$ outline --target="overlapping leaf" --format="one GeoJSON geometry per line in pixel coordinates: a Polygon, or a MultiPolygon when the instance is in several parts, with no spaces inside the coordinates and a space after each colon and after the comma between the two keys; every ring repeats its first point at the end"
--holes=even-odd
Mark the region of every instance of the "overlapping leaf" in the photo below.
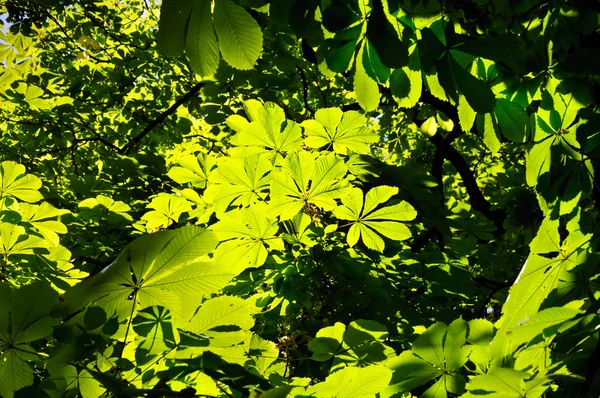
{"type": "Polygon", "coordinates": [[[205,192],[204,198],[215,206],[217,213],[223,213],[230,206],[249,205],[265,199],[271,178],[270,173],[273,166],[266,156],[255,154],[242,159],[227,159],[220,162],[217,169],[212,172],[209,178],[210,183],[205,192]]]}
{"type": "Polygon", "coordinates": [[[327,361],[334,357],[331,372],[347,366],[363,366],[379,362],[383,362],[394,355],[394,351],[382,343],[388,336],[386,327],[374,321],[358,320],[350,323],[347,328],[339,322],[332,326],[321,329],[309,343],[308,347],[313,352],[312,359],[318,361],[327,361]]]}
{"type": "Polygon", "coordinates": [[[172,167],[168,172],[168,176],[176,182],[180,184],[189,184],[194,187],[201,188],[205,188],[207,183],[209,173],[213,169],[216,164],[216,159],[210,155],[200,154],[199,156],[187,155],[177,159],[177,163],[179,166],[172,167]]]}
{"type": "Polygon", "coordinates": [[[27,362],[38,359],[36,351],[26,344],[45,337],[52,333],[52,326],[58,324],[60,320],[50,317],[50,308],[58,302],[58,294],[47,284],[43,282],[36,282],[11,292],[6,283],[0,285],[0,393],[6,397],[12,397],[14,392],[33,383],[34,379],[33,371],[27,362]]]}
{"type": "Polygon", "coordinates": [[[297,214],[309,203],[326,210],[331,210],[336,206],[335,199],[343,196],[346,190],[347,184],[343,179],[347,171],[344,162],[332,153],[316,158],[313,154],[303,151],[290,153],[286,158],[283,167],[279,170],[273,171],[272,176],[270,195],[271,199],[271,206],[270,215],[279,216],[281,220],[287,220],[292,218],[297,214]]]}
{"type": "Polygon", "coordinates": [[[279,227],[277,221],[264,217],[269,207],[264,203],[259,203],[247,208],[227,213],[223,219],[215,224],[210,228],[221,242],[215,253],[216,261],[222,264],[227,264],[235,275],[250,267],[260,267],[266,260],[270,250],[283,250],[283,241],[277,234],[279,227]]]}
{"type": "Polygon", "coordinates": [[[467,341],[467,322],[461,319],[457,319],[449,325],[439,322],[431,326],[415,340],[410,351],[406,351],[386,365],[394,371],[390,387],[385,391],[390,394],[411,390],[431,380],[441,376],[441,378],[426,391],[423,396],[447,396],[447,392],[455,394],[460,394],[464,392],[466,380],[458,371],[467,361],[469,356],[469,348],[464,346],[467,341]]]}
{"type": "Polygon", "coordinates": [[[281,107],[271,102],[263,104],[256,100],[249,100],[244,102],[244,108],[248,119],[238,115],[233,115],[227,118],[227,125],[238,133],[232,138],[231,143],[237,147],[230,150],[231,155],[235,157],[244,157],[251,154],[262,153],[268,153],[271,160],[279,159],[288,152],[299,150],[302,146],[302,136],[300,127],[293,121],[287,120],[281,107]]]}
{"type": "Polygon", "coordinates": [[[335,108],[327,108],[316,111],[314,120],[308,120],[301,123],[307,137],[305,140],[306,145],[313,148],[332,147],[336,153],[345,154],[349,151],[362,154],[370,152],[368,144],[374,143],[379,140],[379,136],[368,127],[366,118],[356,111],[343,112],[339,109],[335,108]]]}

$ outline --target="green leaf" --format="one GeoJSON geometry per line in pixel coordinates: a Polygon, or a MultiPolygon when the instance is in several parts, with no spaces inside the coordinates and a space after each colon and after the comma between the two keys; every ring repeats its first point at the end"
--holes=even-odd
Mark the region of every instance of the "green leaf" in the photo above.
{"type": "Polygon", "coordinates": [[[548,258],[535,254],[529,256],[516,281],[509,291],[509,296],[502,308],[502,318],[497,322],[497,327],[502,328],[511,328],[526,320],[538,311],[542,303],[557,286],[559,281],[559,276],[562,270],[570,262],[575,260],[570,258],[572,254],[564,257],[561,255],[555,258],[548,258]]]}
{"type": "Polygon", "coordinates": [[[327,40],[328,50],[326,57],[326,64],[329,69],[334,72],[343,73],[347,71],[351,66],[351,65],[358,41],[361,35],[361,31],[362,25],[358,25],[336,33],[336,37],[327,40]]]}
{"type": "Polygon", "coordinates": [[[371,78],[367,73],[363,64],[364,60],[363,56],[364,50],[364,45],[358,53],[354,77],[354,92],[355,90],[357,100],[361,107],[367,112],[375,110],[379,105],[380,99],[379,86],[376,81],[371,78]]]}
{"type": "Polygon", "coordinates": [[[181,214],[192,211],[190,202],[183,197],[173,194],[160,193],[145,207],[153,210],[146,213],[140,218],[146,222],[146,228],[149,230],[164,229],[174,223],[177,223],[181,214]]]}
{"type": "Polygon", "coordinates": [[[399,39],[402,33],[403,27],[396,18],[392,17],[388,8],[387,0],[376,0],[371,3],[373,8],[368,18],[366,35],[369,41],[376,49],[384,65],[391,68],[399,68],[405,66],[408,62],[408,50],[406,44],[399,39]],[[390,48],[395,49],[390,52],[390,48]]]}
{"type": "Polygon", "coordinates": [[[43,199],[42,195],[37,190],[41,188],[42,184],[40,179],[30,174],[26,174],[25,167],[13,161],[5,161],[0,164],[0,198],[10,197],[14,197],[22,201],[31,203],[39,201],[43,199]]]}
{"type": "Polygon", "coordinates": [[[494,120],[493,115],[489,113],[479,114],[476,117],[476,123],[478,131],[483,135],[483,141],[493,154],[497,154],[501,146],[499,135],[497,130],[497,126],[494,120]]]}
{"type": "Polygon", "coordinates": [[[524,108],[506,99],[501,98],[496,100],[496,104],[494,111],[500,130],[505,137],[511,141],[521,143],[525,142],[527,138],[529,118],[524,108]]]}
{"type": "Polygon", "coordinates": [[[0,298],[2,302],[0,306],[0,393],[6,397],[13,397],[13,392],[34,383],[33,372],[28,362],[32,360],[39,360],[36,351],[26,344],[49,336],[52,332],[52,327],[60,322],[59,318],[51,318],[49,314],[52,306],[58,303],[58,294],[48,284],[41,281],[37,281],[11,292],[9,288],[0,288],[0,298]]]}
{"type": "Polygon", "coordinates": [[[69,210],[57,209],[48,203],[45,202],[40,205],[33,205],[24,203],[20,204],[20,212],[22,216],[22,222],[27,222],[49,242],[53,246],[57,246],[59,243],[59,238],[57,234],[66,234],[67,230],[66,226],[55,218],[69,213],[69,210]]]}
{"type": "Polygon", "coordinates": [[[259,267],[264,264],[271,249],[284,251],[283,240],[276,235],[279,229],[278,222],[265,216],[269,207],[264,203],[258,203],[248,208],[229,212],[218,222],[211,227],[221,243],[215,252],[216,261],[223,264],[229,264],[232,272],[237,274],[250,267],[259,267]]]}
{"type": "Polygon", "coordinates": [[[267,153],[273,161],[282,157],[285,153],[302,149],[302,136],[300,127],[295,122],[286,120],[285,114],[280,106],[270,102],[263,104],[256,100],[249,100],[244,102],[244,108],[251,122],[239,115],[232,115],[226,121],[229,127],[237,132],[230,142],[238,148],[231,148],[230,153],[235,157],[243,157],[253,154],[267,153]]]}
{"type": "Polygon", "coordinates": [[[223,326],[235,326],[242,330],[250,330],[254,325],[254,320],[253,316],[258,310],[252,299],[244,300],[238,297],[223,296],[211,299],[202,304],[198,311],[189,322],[181,322],[177,325],[182,328],[198,335],[210,335],[218,332],[213,331],[223,326]]]}
{"type": "Polygon", "coordinates": [[[459,122],[463,131],[467,132],[470,131],[476,118],[476,113],[472,107],[469,104],[467,100],[464,95],[459,95],[459,99],[457,108],[458,112],[459,122]]]}
{"type": "Polygon", "coordinates": [[[0,222],[0,254],[7,256],[23,254],[32,254],[36,251],[33,249],[49,248],[49,243],[45,240],[36,236],[28,235],[23,227],[10,223],[0,222]]]}
{"type": "Polygon", "coordinates": [[[205,188],[209,173],[213,169],[216,164],[216,159],[210,155],[201,154],[197,156],[198,157],[190,155],[183,156],[177,159],[177,163],[179,166],[172,167],[167,174],[171,179],[180,184],[190,184],[194,187],[201,188],[205,188]]]}
{"type": "Polygon", "coordinates": [[[120,319],[131,316],[132,310],[154,306],[161,306],[171,310],[176,316],[185,316],[193,313],[204,295],[215,292],[223,288],[235,275],[225,266],[201,258],[213,250],[218,240],[213,233],[191,225],[177,230],[160,232],[144,236],[133,241],[116,260],[99,274],[75,286],[65,293],[62,311],[74,312],[90,303],[103,307],[109,318],[116,312],[120,319]]]}
{"type": "Polygon", "coordinates": [[[161,7],[159,25],[158,42],[165,55],[169,57],[176,57],[182,55],[184,50],[185,31],[193,2],[190,0],[163,0],[161,7]]]}
{"type": "Polygon", "coordinates": [[[486,374],[479,375],[470,380],[466,387],[469,392],[466,396],[470,398],[483,394],[487,397],[492,398],[514,398],[526,396],[524,389],[525,383],[523,382],[531,376],[525,372],[520,372],[512,369],[496,367],[486,374]]]}
{"type": "Polygon", "coordinates": [[[457,85],[469,104],[476,113],[486,113],[494,111],[496,103],[496,100],[493,92],[484,81],[478,79],[460,65],[456,58],[460,56],[460,52],[451,49],[452,55],[450,58],[450,66],[452,73],[457,85]]]}
{"type": "Polygon", "coordinates": [[[367,40],[364,47],[362,63],[368,76],[380,84],[385,84],[389,77],[391,72],[389,68],[382,63],[380,58],[373,45],[367,40]]]}
{"type": "Polygon", "coordinates": [[[414,45],[410,54],[408,65],[393,71],[390,77],[390,88],[392,93],[397,99],[398,106],[406,108],[410,108],[416,105],[421,96],[423,83],[419,53],[416,45],[414,45]]]}
{"type": "Polygon", "coordinates": [[[385,390],[386,396],[396,393],[406,392],[414,389],[444,374],[441,369],[437,368],[427,361],[418,357],[411,350],[407,350],[395,358],[390,360],[385,366],[393,371],[393,375],[391,381],[390,386],[385,390]]]}
{"type": "Polygon", "coordinates": [[[305,142],[307,146],[314,148],[320,148],[327,145],[332,145],[335,153],[346,154],[350,151],[357,153],[370,153],[369,144],[377,142],[380,138],[367,125],[367,119],[356,111],[351,111],[343,112],[336,108],[326,108],[318,110],[315,114],[315,120],[309,120],[302,122],[301,126],[305,129],[306,137],[305,142]]]}
{"type": "Polygon", "coordinates": [[[267,197],[267,190],[271,181],[271,171],[274,167],[266,157],[256,154],[242,159],[223,158],[216,170],[213,171],[209,177],[209,184],[205,192],[204,199],[213,204],[219,214],[225,212],[229,206],[247,206],[263,200],[267,197]]]}
{"type": "Polygon", "coordinates": [[[199,0],[193,4],[187,27],[187,31],[185,43],[185,47],[192,69],[201,76],[211,76],[216,72],[219,64],[219,49],[213,23],[210,0],[199,0]]]}
{"type": "Polygon", "coordinates": [[[225,61],[235,68],[248,70],[253,68],[260,55],[262,50],[263,38],[262,32],[258,24],[246,10],[230,0],[215,0],[214,5],[214,24],[219,43],[219,47],[222,55],[225,61]]]}
{"type": "Polygon", "coordinates": [[[545,217],[540,226],[535,237],[530,244],[530,249],[532,253],[557,253],[561,251],[561,242],[559,232],[559,220],[553,220],[549,217],[545,217]]]}
{"type": "Polygon", "coordinates": [[[375,210],[378,205],[386,202],[392,196],[398,193],[398,188],[387,186],[380,186],[372,189],[366,194],[363,208],[363,194],[359,188],[353,188],[342,200],[343,205],[334,209],[334,215],[339,219],[352,221],[350,230],[347,235],[347,242],[351,246],[357,243],[359,237],[362,237],[363,243],[371,249],[382,252],[384,248],[384,243],[379,234],[394,240],[405,240],[411,237],[411,232],[401,221],[412,221],[416,216],[416,212],[412,206],[406,202],[402,202],[375,210]]]}
{"type": "Polygon", "coordinates": [[[309,152],[302,151],[290,153],[286,158],[282,170],[272,171],[271,191],[270,216],[280,216],[280,220],[287,220],[292,218],[301,211],[305,204],[309,203],[326,210],[331,210],[336,206],[335,199],[344,195],[347,185],[343,178],[347,171],[345,164],[332,153],[317,158],[309,152]]]}
{"type": "Polygon", "coordinates": [[[131,221],[132,217],[127,213],[132,209],[127,204],[121,201],[116,201],[104,195],[99,195],[94,198],[89,198],[80,202],[78,206],[80,210],[78,214],[79,217],[95,222],[105,219],[110,223],[118,224],[127,221],[131,221]]]}
{"type": "Polygon", "coordinates": [[[321,397],[351,398],[368,397],[383,391],[390,381],[393,373],[388,369],[382,366],[373,365],[362,368],[345,368],[328,376],[325,381],[314,385],[306,390],[306,395],[313,395],[321,397]]]}
{"type": "Polygon", "coordinates": [[[507,333],[515,347],[525,343],[529,342],[539,335],[546,332],[550,328],[561,324],[572,319],[581,313],[577,309],[566,307],[556,307],[554,308],[548,308],[536,313],[524,322],[508,330],[507,333]]]}

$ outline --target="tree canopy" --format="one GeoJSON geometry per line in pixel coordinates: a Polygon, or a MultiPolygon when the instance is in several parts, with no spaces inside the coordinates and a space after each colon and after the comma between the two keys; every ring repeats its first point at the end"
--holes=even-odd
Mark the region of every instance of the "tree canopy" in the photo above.
{"type": "Polygon", "coordinates": [[[1,0],[0,79],[0,397],[425,397],[597,397],[600,393],[600,178],[600,4],[592,0],[458,0],[1,0]]]}

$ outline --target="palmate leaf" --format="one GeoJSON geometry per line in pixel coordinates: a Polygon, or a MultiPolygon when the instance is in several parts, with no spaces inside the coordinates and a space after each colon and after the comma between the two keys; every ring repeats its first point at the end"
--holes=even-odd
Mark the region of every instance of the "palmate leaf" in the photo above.
{"type": "Polygon", "coordinates": [[[562,307],[555,307],[545,309],[533,315],[525,322],[514,327],[507,331],[507,333],[514,347],[532,340],[537,336],[544,333],[546,337],[550,337],[547,332],[550,328],[561,324],[574,318],[582,312],[577,309],[567,306],[562,307]]]}
{"type": "Polygon", "coordinates": [[[139,311],[132,321],[132,326],[137,335],[136,338],[137,351],[142,351],[144,355],[136,354],[137,359],[143,357],[150,359],[154,355],[158,355],[174,347],[179,341],[178,333],[172,324],[172,318],[170,312],[166,308],[159,306],[152,306],[139,311]]]}
{"type": "Polygon", "coordinates": [[[18,200],[31,203],[39,201],[43,199],[42,195],[37,191],[41,188],[42,184],[40,179],[30,174],[26,174],[25,167],[13,161],[5,161],[0,164],[0,198],[10,197],[14,197],[18,200]]]}
{"type": "Polygon", "coordinates": [[[227,118],[226,124],[238,133],[232,138],[231,143],[238,147],[230,149],[230,154],[234,157],[244,157],[250,154],[263,153],[268,153],[271,160],[279,159],[288,152],[302,149],[302,136],[300,127],[293,121],[288,121],[282,108],[271,102],[267,102],[263,105],[260,101],[254,100],[244,101],[244,109],[248,117],[248,120],[240,115],[233,115],[227,118]]]}
{"type": "Polygon", "coordinates": [[[75,286],[65,293],[62,312],[73,312],[91,303],[95,303],[105,309],[109,317],[116,312],[121,319],[128,317],[138,309],[153,306],[161,306],[170,310],[174,315],[183,316],[196,310],[204,295],[220,290],[234,277],[230,270],[211,261],[201,261],[203,256],[213,250],[216,245],[217,240],[213,233],[194,226],[188,226],[177,230],[166,231],[144,236],[133,241],[116,260],[99,274],[75,286]]]}
{"type": "Polygon", "coordinates": [[[50,310],[58,301],[58,294],[46,283],[39,281],[13,291],[5,284],[0,285],[0,393],[4,397],[13,397],[13,392],[33,383],[33,372],[27,361],[38,359],[35,350],[26,344],[45,337],[52,333],[52,326],[58,324],[60,320],[49,316],[50,310]]]}
{"type": "Polygon", "coordinates": [[[421,70],[421,65],[418,48],[414,44],[410,50],[411,54],[409,58],[408,65],[393,71],[390,77],[390,88],[392,93],[396,98],[399,107],[410,108],[416,105],[421,96],[423,81],[421,70]]]}
{"type": "Polygon", "coordinates": [[[314,154],[304,151],[290,153],[286,158],[283,167],[279,170],[273,170],[270,193],[271,199],[269,214],[273,217],[280,216],[280,220],[287,220],[292,218],[301,211],[306,204],[312,204],[326,210],[331,210],[336,206],[335,199],[343,196],[346,190],[347,183],[343,178],[347,172],[347,168],[342,160],[332,153],[316,158],[314,154]]]}
{"type": "Polygon", "coordinates": [[[487,374],[479,375],[471,379],[466,387],[468,392],[462,396],[466,398],[471,398],[483,396],[490,398],[516,398],[532,396],[538,397],[542,396],[551,380],[542,376],[538,379],[528,380],[533,376],[529,373],[506,368],[496,367],[489,371],[487,374]]]}
{"type": "Polygon", "coordinates": [[[238,159],[224,158],[219,164],[216,170],[211,173],[209,177],[209,183],[204,195],[204,199],[213,204],[218,214],[225,212],[229,206],[248,206],[252,204],[265,199],[271,178],[270,172],[273,168],[273,166],[266,156],[255,154],[242,159],[238,159]]]}
{"type": "Polygon", "coordinates": [[[561,272],[565,269],[570,270],[585,259],[585,254],[580,252],[580,248],[589,241],[592,235],[583,235],[575,228],[561,244],[558,228],[558,220],[551,220],[548,216],[542,223],[530,246],[532,252],[526,261],[517,279],[509,291],[509,296],[502,309],[503,315],[496,326],[505,330],[516,326],[536,313],[539,309],[542,303],[558,285],[561,272]],[[569,237],[573,233],[579,246],[569,245],[569,237]],[[552,258],[551,253],[557,254],[552,258]]]}
{"type": "Polygon", "coordinates": [[[243,299],[236,297],[226,296],[222,296],[205,301],[191,320],[181,321],[175,324],[180,328],[186,330],[198,335],[202,335],[212,337],[218,337],[219,332],[218,328],[225,326],[233,326],[242,331],[248,331],[253,327],[255,322],[252,316],[260,310],[255,305],[252,299],[243,299]]]}
{"type": "Polygon", "coordinates": [[[48,203],[45,202],[40,205],[34,205],[23,203],[19,205],[19,211],[22,216],[22,222],[28,223],[32,226],[53,246],[57,246],[59,243],[59,238],[58,234],[63,234],[67,233],[67,229],[65,225],[56,219],[56,218],[69,213],[69,210],[57,209],[48,203]]]}
{"type": "Polygon", "coordinates": [[[266,260],[270,250],[284,250],[283,240],[276,235],[279,229],[278,222],[265,216],[269,207],[264,203],[258,203],[250,207],[226,213],[222,220],[210,227],[221,243],[215,252],[215,260],[219,263],[228,265],[234,274],[239,274],[245,269],[251,267],[260,267],[266,260]]]}
{"type": "Polygon", "coordinates": [[[190,212],[192,209],[190,202],[185,198],[179,195],[175,194],[160,193],[145,207],[152,210],[144,214],[141,219],[145,221],[147,230],[165,229],[172,224],[178,222],[181,215],[186,212],[190,212]]]}
{"type": "Polygon", "coordinates": [[[104,195],[99,195],[94,198],[89,198],[80,202],[78,206],[80,210],[78,216],[90,221],[95,222],[105,219],[110,223],[114,223],[117,224],[126,221],[131,221],[132,217],[128,213],[131,209],[129,205],[121,201],[116,201],[104,195]]]}
{"type": "Polygon", "coordinates": [[[317,334],[315,338],[310,341],[308,347],[313,353],[311,359],[322,362],[335,358],[331,368],[331,372],[347,366],[363,366],[384,361],[395,355],[394,351],[382,343],[388,336],[386,327],[374,321],[358,320],[350,323],[346,329],[344,324],[338,322],[333,326],[322,328],[317,334]]]}
{"type": "Polygon", "coordinates": [[[416,216],[416,212],[412,206],[405,201],[375,210],[378,205],[386,202],[389,198],[398,193],[398,187],[380,186],[372,189],[366,194],[364,201],[362,191],[358,188],[353,188],[342,200],[343,205],[334,209],[334,215],[339,219],[351,221],[351,227],[347,234],[347,241],[350,246],[354,246],[360,238],[368,248],[382,252],[385,245],[381,235],[394,240],[405,240],[412,236],[408,227],[401,221],[412,221],[416,216]]]}
{"type": "Polygon", "coordinates": [[[459,318],[449,325],[439,322],[431,326],[415,340],[410,351],[406,351],[388,363],[387,367],[394,371],[391,384],[385,392],[391,394],[411,390],[437,377],[442,376],[439,380],[421,395],[427,397],[447,396],[447,393],[460,394],[464,392],[466,380],[462,375],[456,372],[469,360],[470,348],[464,345],[467,341],[467,322],[459,318]]]}
{"type": "Polygon", "coordinates": [[[343,112],[337,108],[327,108],[318,110],[315,114],[315,119],[302,122],[302,126],[305,130],[306,137],[305,142],[308,147],[315,148],[320,148],[331,144],[335,153],[345,154],[349,151],[357,153],[369,153],[370,149],[368,144],[379,141],[379,137],[373,130],[368,127],[366,118],[356,111],[343,112]]]}
{"type": "Polygon", "coordinates": [[[6,222],[0,222],[0,254],[4,256],[27,254],[33,254],[36,249],[45,249],[49,247],[49,244],[46,240],[39,237],[27,234],[24,227],[6,222]]]}
{"type": "Polygon", "coordinates": [[[194,187],[201,188],[205,188],[207,184],[209,173],[216,165],[216,160],[213,156],[205,154],[201,154],[197,156],[187,155],[177,159],[178,166],[172,167],[167,174],[171,179],[180,184],[190,184],[194,187]]]}

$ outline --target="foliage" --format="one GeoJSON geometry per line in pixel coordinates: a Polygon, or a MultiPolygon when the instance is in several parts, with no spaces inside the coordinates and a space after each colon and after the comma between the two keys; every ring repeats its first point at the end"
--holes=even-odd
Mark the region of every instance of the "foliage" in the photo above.
{"type": "Polygon", "coordinates": [[[600,9],[594,1],[525,0],[512,2],[380,0],[359,1],[209,0],[32,0],[17,2],[2,2],[0,101],[0,396],[97,397],[103,396],[316,397],[487,397],[598,396],[600,392],[600,348],[599,220],[600,117],[597,102],[600,84],[600,9]]]}

